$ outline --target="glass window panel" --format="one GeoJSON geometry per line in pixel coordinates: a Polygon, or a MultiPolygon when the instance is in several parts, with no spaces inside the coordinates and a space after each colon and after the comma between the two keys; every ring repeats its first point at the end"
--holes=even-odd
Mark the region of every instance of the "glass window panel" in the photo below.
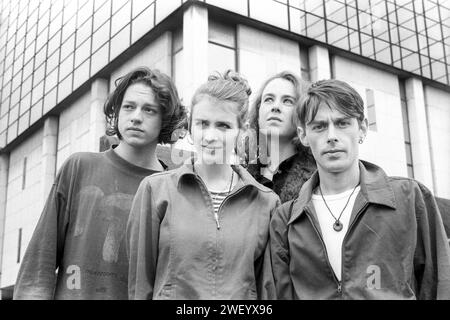
{"type": "Polygon", "coordinates": [[[379,19],[378,18],[375,22],[374,20],[373,29],[374,36],[386,41],[389,41],[389,33],[388,24],[385,20],[379,19]]]}
{"type": "Polygon", "coordinates": [[[91,62],[91,76],[93,76],[96,72],[100,71],[103,67],[107,65],[108,61],[109,45],[109,43],[107,43],[92,55],[91,62]]]}
{"type": "Polygon", "coordinates": [[[13,73],[14,75],[17,74],[18,71],[21,70],[21,69],[23,65],[23,60],[24,56],[23,54],[16,58],[15,59],[13,67],[13,73]]]}
{"type": "Polygon", "coordinates": [[[81,46],[76,49],[75,54],[75,67],[79,66],[80,64],[90,56],[91,52],[91,42],[89,38],[88,40],[84,42],[81,46]]]}
{"type": "Polygon", "coordinates": [[[306,34],[307,36],[319,41],[325,41],[325,31],[324,20],[321,18],[316,17],[310,14],[307,14],[306,19],[307,29],[306,34]]]}
{"type": "Polygon", "coordinates": [[[93,5],[91,1],[90,1],[77,10],[77,16],[78,14],[77,21],[77,26],[79,27],[85,23],[85,21],[93,15],[93,5]]]}
{"type": "Polygon", "coordinates": [[[53,19],[50,23],[49,32],[49,37],[51,37],[57,32],[61,29],[62,25],[62,14],[59,14],[58,16],[53,19]]]}
{"type": "Polygon", "coordinates": [[[106,23],[101,27],[93,34],[92,45],[92,51],[96,50],[106,42],[109,40],[110,30],[110,23],[106,23]]]}
{"type": "Polygon", "coordinates": [[[401,43],[402,47],[406,48],[412,51],[418,51],[417,43],[417,39],[416,34],[413,34],[411,37],[403,39],[401,43]]]}
{"type": "Polygon", "coordinates": [[[425,34],[425,21],[423,16],[421,15],[417,15],[416,18],[417,30],[420,34],[421,33],[425,34]]]}
{"type": "Polygon", "coordinates": [[[20,86],[22,82],[22,72],[18,72],[13,78],[12,83],[12,90],[14,90],[20,86]]]}
{"type": "Polygon", "coordinates": [[[370,15],[368,13],[361,11],[359,11],[359,19],[360,31],[365,33],[367,34],[371,34],[372,29],[371,27],[372,23],[370,15]]]}
{"type": "Polygon", "coordinates": [[[26,42],[25,46],[28,47],[32,44],[34,49],[34,45],[33,45],[36,39],[36,36],[37,28],[35,24],[27,33],[26,37],[26,42]]]}
{"type": "Polygon", "coordinates": [[[62,79],[64,78],[73,71],[73,54],[70,54],[64,61],[60,63],[60,79],[62,79]]]}
{"type": "Polygon", "coordinates": [[[43,33],[46,28],[47,30],[49,23],[49,11],[46,11],[44,15],[39,18],[38,23],[38,35],[43,33]]]}
{"type": "Polygon", "coordinates": [[[235,27],[210,20],[209,23],[209,33],[208,37],[209,41],[226,46],[234,48],[235,46],[235,27]]]}
{"type": "Polygon", "coordinates": [[[110,2],[107,2],[109,3],[104,5],[94,13],[94,18],[93,22],[94,26],[94,30],[96,30],[104,23],[110,18],[111,10],[110,2]]]}
{"type": "Polygon", "coordinates": [[[154,5],[152,4],[151,6],[146,9],[133,20],[132,25],[132,41],[134,42],[141,38],[144,35],[154,27],[154,5]]]}
{"type": "Polygon", "coordinates": [[[429,49],[431,58],[438,60],[443,60],[444,58],[444,48],[442,44],[442,42],[435,42],[435,43],[430,45],[429,49]]]}
{"type": "Polygon", "coordinates": [[[431,68],[429,62],[429,58],[422,56],[421,55],[422,63],[423,65],[421,69],[422,73],[422,77],[423,76],[427,78],[431,79],[431,68]],[[426,62],[425,66],[424,63],[424,62],[426,62]]]}
{"type": "Polygon", "coordinates": [[[11,108],[10,107],[9,115],[9,119],[8,121],[9,125],[18,119],[19,113],[19,106],[18,104],[11,108]]]}
{"type": "Polygon", "coordinates": [[[57,85],[58,75],[58,71],[59,70],[55,69],[50,74],[46,76],[45,81],[45,93],[49,92],[52,89],[57,85]]]}
{"type": "Polygon", "coordinates": [[[347,7],[348,22],[348,26],[356,30],[358,29],[358,26],[357,13],[356,9],[349,7],[347,7]]]}
{"type": "Polygon", "coordinates": [[[301,2],[301,3],[299,7],[302,9],[306,10],[305,11],[318,16],[320,17],[324,17],[324,10],[322,1],[314,1],[304,0],[299,2],[301,2]]]}
{"type": "Polygon", "coordinates": [[[111,39],[110,54],[110,59],[111,61],[126,49],[129,47],[130,43],[130,29],[129,31],[130,26],[129,25],[123,29],[115,36],[111,39]]]}
{"type": "Polygon", "coordinates": [[[113,13],[117,12],[120,8],[128,2],[128,0],[114,0],[113,2],[112,0],[112,6],[113,4],[112,10],[113,8],[113,13]]]}
{"type": "Polygon", "coordinates": [[[22,114],[26,111],[30,109],[31,103],[31,92],[28,92],[24,97],[20,99],[20,114],[22,114]]]}
{"type": "Polygon", "coordinates": [[[51,12],[51,18],[55,18],[54,17],[62,12],[64,4],[64,1],[57,0],[53,0],[55,1],[52,1],[51,12]]]}
{"type": "Polygon", "coordinates": [[[27,113],[23,115],[19,118],[19,124],[18,133],[20,134],[26,130],[28,128],[29,124],[29,113],[27,113]]]}
{"type": "Polygon", "coordinates": [[[405,143],[406,155],[406,160],[407,164],[412,164],[412,154],[411,145],[409,143],[405,143]]]}
{"type": "Polygon", "coordinates": [[[92,32],[92,18],[90,18],[80,27],[79,27],[76,33],[76,45],[77,47],[83,43],[87,38],[91,36],[92,32]]]}
{"type": "Polygon", "coordinates": [[[414,18],[413,12],[402,7],[397,7],[397,13],[398,23],[402,26],[405,22],[414,18]]]}
{"type": "Polygon", "coordinates": [[[362,55],[368,57],[373,57],[374,55],[374,51],[373,42],[372,38],[366,35],[362,34],[361,35],[361,43],[362,41],[361,47],[362,51],[362,55]]]}
{"type": "Polygon", "coordinates": [[[95,0],[94,9],[94,10],[98,10],[105,2],[108,2],[109,5],[111,1],[105,0],[95,0]]]}
{"type": "Polygon", "coordinates": [[[156,14],[156,20],[155,24],[160,22],[176,9],[180,6],[180,0],[156,0],[155,2],[157,7],[156,14]]]}
{"type": "Polygon", "coordinates": [[[73,82],[74,88],[77,88],[82,84],[89,79],[89,70],[90,62],[91,61],[87,60],[78,67],[74,72],[74,78],[73,82]]]}
{"type": "Polygon", "coordinates": [[[63,81],[60,80],[58,84],[58,96],[57,103],[61,102],[64,99],[72,92],[72,75],[69,75],[69,76],[62,80],[63,81]]]}
{"type": "Polygon", "coordinates": [[[392,64],[390,47],[387,47],[386,49],[376,52],[376,60],[387,64],[392,64]]]}
{"type": "Polygon", "coordinates": [[[125,5],[118,11],[113,15],[111,25],[111,35],[113,36],[120,30],[130,22],[131,14],[131,2],[129,2],[125,5]]]}
{"type": "Polygon", "coordinates": [[[24,38],[26,31],[26,24],[23,24],[17,31],[16,35],[16,39],[18,40],[22,40],[20,39],[24,38]]]}
{"type": "Polygon", "coordinates": [[[350,43],[350,47],[351,51],[359,54],[360,53],[360,49],[359,36],[358,32],[354,31],[356,32],[352,32],[349,36],[350,43]]]}
{"type": "Polygon", "coordinates": [[[340,25],[338,25],[328,21],[327,23],[328,35],[328,43],[332,45],[340,47],[345,49],[348,50],[348,30],[347,28],[340,25]]]}
{"type": "Polygon", "coordinates": [[[76,21],[75,17],[73,17],[63,26],[62,31],[62,38],[65,39],[66,39],[75,32],[76,26],[76,21]]]}
{"type": "Polygon", "coordinates": [[[8,117],[7,115],[5,116],[3,116],[0,120],[0,131],[4,131],[7,127],[8,117]]]}
{"type": "Polygon", "coordinates": [[[36,68],[42,64],[46,59],[46,47],[43,47],[37,54],[36,52],[35,59],[35,68],[36,68]]]}
{"type": "Polygon", "coordinates": [[[433,61],[432,59],[431,66],[433,79],[437,79],[445,76],[446,72],[445,64],[437,61],[433,61]]]}
{"type": "Polygon", "coordinates": [[[70,1],[65,1],[65,6],[63,16],[63,22],[64,24],[68,22],[73,19],[74,23],[76,21],[75,18],[76,20],[75,14],[76,14],[78,9],[77,6],[77,1],[73,0],[68,0],[70,1]]]}
{"type": "Polygon", "coordinates": [[[7,143],[9,143],[13,141],[17,136],[17,122],[15,122],[9,126],[7,132],[7,143]]]}
{"type": "Polygon", "coordinates": [[[36,85],[32,91],[32,104],[36,103],[38,100],[42,99],[43,96],[44,82],[40,82],[40,83],[36,85]]]}
{"type": "Polygon", "coordinates": [[[402,42],[405,40],[410,38],[414,36],[416,34],[410,30],[406,29],[401,26],[399,26],[399,28],[400,38],[402,42]]]}
{"type": "Polygon", "coordinates": [[[223,72],[228,69],[235,69],[235,50],[227,48],[210,43],[208,45],[208,73],[216,71],[223,72]]]}
{"type": "Polygon", "coordinates": [[[47,44],[48,40],[48,31],[46,28],[45,31],[37,36],[36,41],[36,48],[37,52],[39,50],[47,44]]]}
{"type": "Polygon", "coordinates": [[[45,114],[53,108],[56,104],[57,91],[56,88],[49,92],[44,96],[43,105],[43,114],[45,114]]]}
{"type": "Polygon", "coordinates": [[[345,6],[341,6],[343,5],[337,1],[332,0],[327,2],[326,3],[326,8],[327,20],[330,20],[339,24],[343,24],[346,25],[347,18],[346,15],[346,10],[345,6]]]}
{"type": "Polygon", "coordinates": [[[74,47],[75,37],[76,36],[72,35],[62,44],[61,49],[61,61],[65,59],[68,55],[74,51],[74,47]]]}
{"type": "Polygon", "coordinates": [[[59,63],[59,50],[56,51],[48,57],[47,62],[47,74],[57,67],[59,63]]]}
{"type": "Polygon", "coordinates": [[[30,125],[37,121],[42,115],[42,100],[36,104],[31,107],[30,114],[30,125]]]}
{"type": "Polygon", "coordinates": [[[133,1],[132,6],[133,7],[132,10],[133,10],[132,14],[132,18],[134,18],[155,1],[153,0],[131,0],[133,1]]]}
{"type": "Polygon", "coordinates": [[[416,53],[412,53],[408,55],[403,57],[403,68],[407,71],[413,72],[419,68],[420,68],[419,55],[416,53]]]}
{"type": "Polygon", "coordinates": [[[284,29],[288,28],[288,23],[287,15],[288,13],[287,6],[278,2],[271,0],[250,0],[249,4],[250,6],[250,16],[255,19],[284,29]]]}
{"type": "Polygon", "coordinates": [[[12,92],[11,97],[10,103],[11,105],[15,105],[19,103],[20,99],[20,88],[16,88],[16,90],[12,92]]]}
{"type": "Polygon", "coordinates": [[[49,41],[48,44],[48,54],[52,54],[56,49],[60,47],[61,43],[61,35],[59,30],[49,41]]]}
{"type": "Polygon", "coordinates": [[[31,75],[23,81],[22,84],[21,89],[22,87],[22,97],[26,94],[31,91],[32,85],[32,77],[31,75]]]}
{"type": "Polygon", "coordinates": [[[433,24],[429,23],[430,20],[427,19],[427,36],[435,40],[439,40],[438,41],[442,39],[442,34],[440,24],[437,24],[433,22],[433,24]]]}

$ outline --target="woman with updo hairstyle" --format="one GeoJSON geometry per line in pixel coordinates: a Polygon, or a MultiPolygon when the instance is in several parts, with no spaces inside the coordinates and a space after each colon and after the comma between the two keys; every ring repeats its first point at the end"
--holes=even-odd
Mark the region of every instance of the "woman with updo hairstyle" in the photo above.
{"type": "Polygon", "coordinates": [[[257,142],[253,144],[253,149],[249,150],[247,160],[248,164],[247,168],[257,181],[274,191],[279,196],[282,203],[293,199],[297,197],[302,186],[309,178],[316,169],[315,161],[309,149],[301,144],[297,134],[297,129],[294,117],[295,111],[299,106],[300,97],[307,91],[308,83],[289,71],[283,71],[266,79],[257,94],[249,115],[250,128],[254,131],[253,140],[257,142]]]}
{"type": "Polygon", "coordinates": [[[130,262],[129,277],[129,299],[263,299],[274,298],[274,286],[270,261],[263,262],[270,256],[266,248],[270,216],[279,203],[279,198],[274,192],[258,183],[243,167],[236,163],[236,144],[245,122],[248,111],[248,101],[251,91],[246,80],[237,73],[229,70],[223,74],[216,73],[210,76],[207,81],[197,89],[192,99],[189,132],[197,154],[177,169],[154,175],[143,180],[134,199],[127,228],[127,250],[130,262]]]}

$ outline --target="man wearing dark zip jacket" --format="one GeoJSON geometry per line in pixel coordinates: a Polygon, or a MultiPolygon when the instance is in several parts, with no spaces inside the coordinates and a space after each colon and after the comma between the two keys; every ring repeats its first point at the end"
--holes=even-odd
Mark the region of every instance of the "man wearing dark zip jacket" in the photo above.
{"type": "Polygon", "coordinates": [[[450,251],[440,212],[430,191],[421,183],[412,179],[387,176],[381,168],[368,162],[359,160],[359,144],[363,143],[368,128],[364,113],[363,102],[359,94],[346,83],[338,80],[322,80],[311,85],[296,111],[299,138],[304,145],[310,147],[317,164],[317,170],[303,186],[297,199],[287,202],[278,208],[272,219],[270,228],[272,265],[278,299],[450,299],[450,251]]]}

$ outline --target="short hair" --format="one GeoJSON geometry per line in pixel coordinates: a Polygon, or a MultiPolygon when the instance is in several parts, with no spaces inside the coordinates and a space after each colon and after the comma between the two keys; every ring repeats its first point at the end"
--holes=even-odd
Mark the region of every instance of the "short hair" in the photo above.
{"type": "Polygon", "coordinates": [[[329,108],[333,108],[349,117],[357,118],[359,125],[364,119],[364,104],[363,100],[356,90],[348,84],[346,82],[334,79],[318,81],[310,85],[305,94],[301,99],[299,107],[295,109],[297,125],[303,128],[314,119],[317,114],[319,107],[322,103],[326,104],[329,108]]]}
{"type": "Polygon", "coordinates": [[[170,77],[156,69],[152,70],[146,67],[138,67],[115,81],[116,88],[109,96],[106,101],[104,107],[104,112],[108,126],[106,134],[110,136],[117,134],[118,138],[123,139],[118,129],[118,125],[119,113],[125,92],[131,84],[142,83],[151,88],[160,107],[162,112],[162,124],[158,139],[158,143],[175,143],[178,137],[173,137],[175,130],[186,128],[187,123],[186,116],[186,108],[182,105],[176,88],[170,77]]]}
{"type": "Polygon", "coordinates": [[[244,125],[247,117],[249,106],[249,97],[252,92],[247,80],[238,73],[232,70],[228,70],[223,73],[215,72],[209,76],[207,81],[199,87],[193,95],[191,107],[191,119],[189,123],[189,128],[191,127],[192,115],[194,106],[202,99],[206,96],[222,101],[235,102],[238,107],[237,114],[238,124],[241,129],[244,125]]]}
{"type": "MultiPolygon", "coordinates": [[[[249,116],[249,121],[250,127],[254,129],[259,134],[259,112],[261,104],[262,99],[262,95],[265,89],[270,82],[276,79],[283,79],[288,81],[293,84],[295,93],[296,94],[295,99],[296,99],[295,104],[298,105],[300,98],[306,91],[308,87],[309,82],[302,79],[291,71],[282,71],[268,78],[261,86],[252,105],[252,107],[249,116]]],[[[303,146],[297,136],[293,137],[293,142],[296,147],[297,152],[307,152],[306,148],[303,146]]],[[[293,121],[292,126],[296,129],[296,123],[294,118],[293,121]]]]}

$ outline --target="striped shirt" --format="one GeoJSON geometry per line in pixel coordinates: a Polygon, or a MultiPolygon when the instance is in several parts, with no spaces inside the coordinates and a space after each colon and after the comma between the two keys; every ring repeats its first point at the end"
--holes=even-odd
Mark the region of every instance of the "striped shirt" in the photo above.
{"type": "Polygon", "coordinates": [[[224,192],[218,192],[210,191],[211,195],[212,202],[214,210],[214,211],[217,215],[220,206],[228,194],[228,191],[224,192]]]}

